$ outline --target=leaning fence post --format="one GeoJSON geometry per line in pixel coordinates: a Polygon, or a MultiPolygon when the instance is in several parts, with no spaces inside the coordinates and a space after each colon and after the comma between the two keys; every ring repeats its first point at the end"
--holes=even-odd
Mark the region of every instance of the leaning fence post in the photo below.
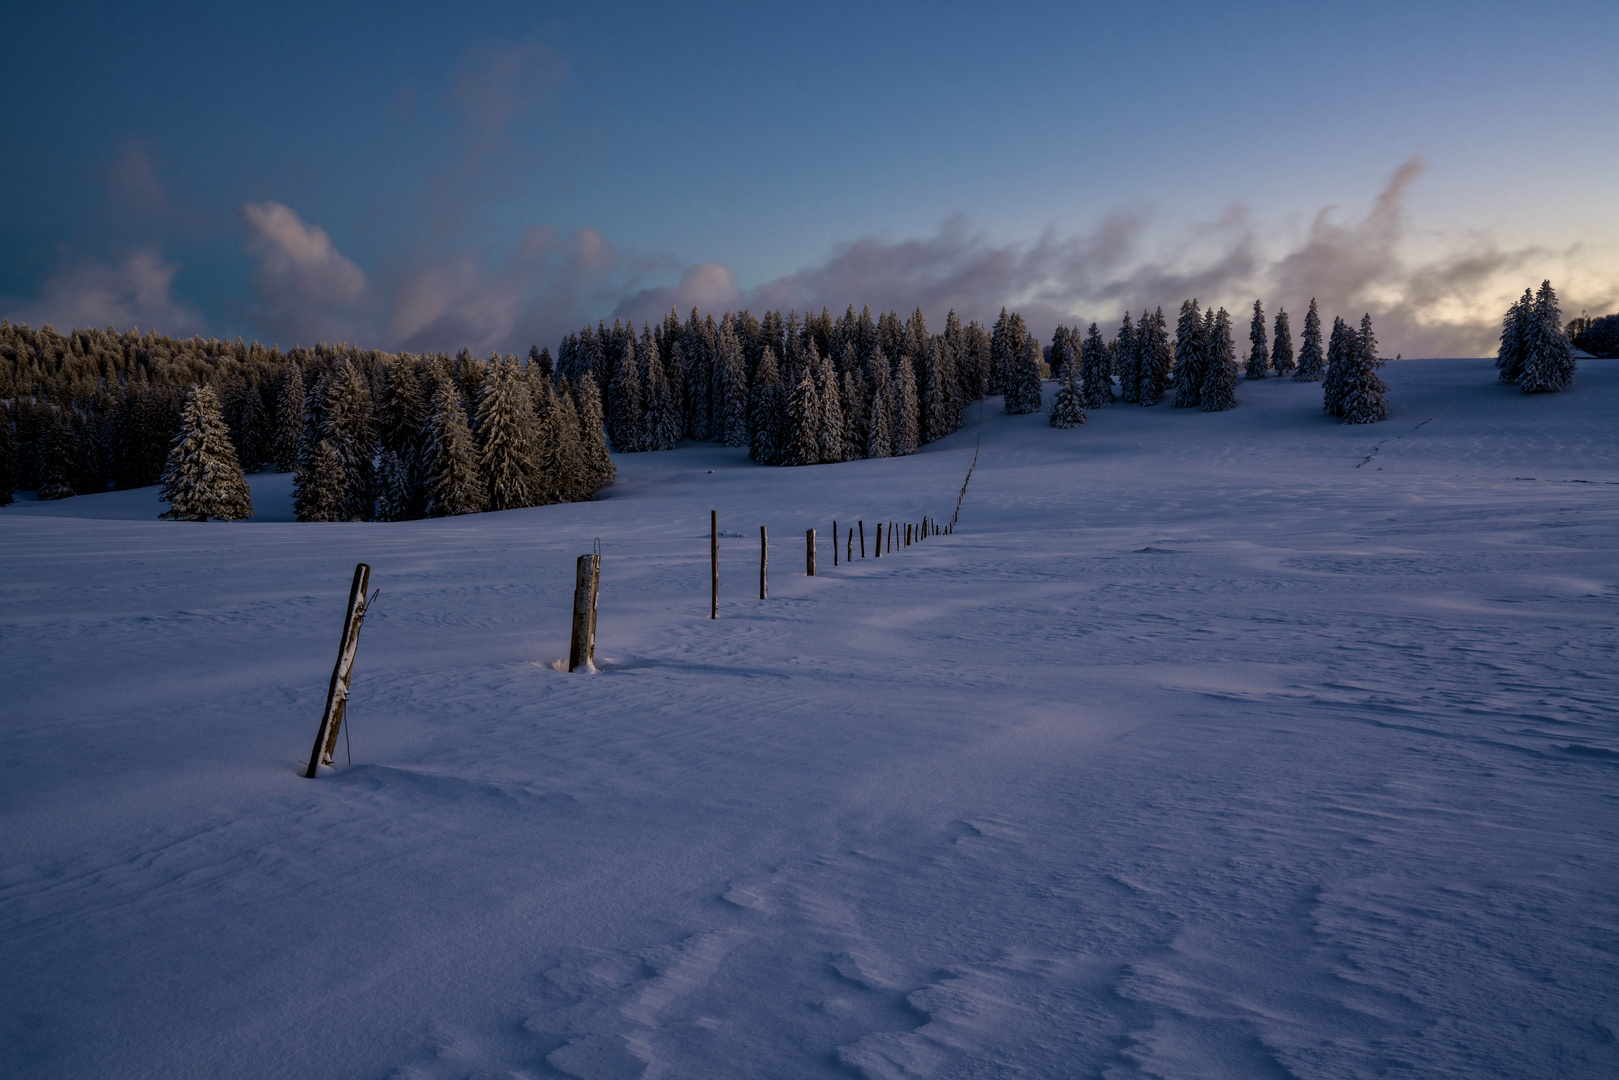
{"type": "Polygon", "coordinates": [[[846,530],[846,544],[845,561],[852,561],[853,537],[853,530],[846,530]]]}
{"type": "Polygon", "coordinates": [[[766,526],[760,526],[761,546],[759,585],[759,598],[764,601],[767,597],[768,534],[766,526]]]}
{"type": "Polygon", "coordinates": [[[811,528],[806,531],[806,576],[816,576],[816,530],[811,528]]]}
{"type": "Polygon", "coordinates": [[[717,518],[717,510],[713,510],[711,516],[711,619],[717,619],[719,584],[719,554],[717,518]]]}
{"type": "Polygon", "coordinates": [[[368,586],[370,569],[368,564],[360,563],[356,566],[345,616],[338,656],[330,681],[327,700],[305,774],[305,778],[316,778],[319,764],[331,764],[348,697],[359,633],[366,609],[366,590],[368,586]]]}
{"type": "Polygon", "coordinates": [[[596,623],[596,606],[599,595],[599,555],[592,554],[578,557],[576,568],[576,582],[569,664],[568,671],[573,672],[583,668],[588,671],[594,669],[593,659],[596,623]]]}

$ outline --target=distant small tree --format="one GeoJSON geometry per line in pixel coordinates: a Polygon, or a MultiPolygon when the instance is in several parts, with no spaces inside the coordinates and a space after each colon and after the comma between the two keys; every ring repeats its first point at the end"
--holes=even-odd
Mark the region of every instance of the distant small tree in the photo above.
{"type": "Polygon", "coordinates": [[[1209,341],[1207,367],[1200,395],[1202,411],[1226,411],[1236,406],[1235,389],[1239,380],[1239,372],[1230,331],[1230,316],[1223,307],[1218,311],[1209,341]]]}
{"type": "Polygon", "coordinates": [[[1250,350],[1245,367],[1245,377],[1251,380],[1264,379],[1269,377],[1270,359],[1267,343],[1266,322],[1261,301],[1255,299],[1250,329],[1250,350]]]}
{"type": "Polygon", "coordinates": [[[1320,381],[1324,376],[1325,372],[1320,319],[1317,308],[1316,300],[1312,297],[1305,321],[1299,354],[1299,366],[1293,378],[1299,381],[1320,381]]]}
{"type": "Polygon", "coordinates": [[[1050,413],[1050,425],[1056,428],[1065,429],[1085,424],[1087,418],[1084,409],[1085,390],[1078,363],[1070,361],[1063,365],[1063,376],[1059,387],[1053,397],[1050,413]]]}
{"type": "Polygon", "coordinates": [[[1335,316],[1327,352],[1327,369],[1323,384],[1323,409],[1333,416],[1342,418],[1344,414],[1344,402],[1348,383],[1350,363],[1354,353],[1354,330],[1340,317],[1335,316]]]}
{"type": "Polygon", "coordinates": [[[159,497],[171,507],[161,518],[206,521],[210,519],[237,520],[254,516],[251,491],[239,464],[216,396],[210,387],[195,385],[188,392],[182,413],[181,428],[171,444],[159,497]]]}
{"type": "MultiPolygon", "coordinates": [[[[1039,411],[1042,404],[1040,368],[1042,361],[1042,351],[1038,339],[1024,331],[1019,336],[1022,342],[1021,353],[1014,361],[1005,394],[1005,412],[1013,414],[1025,414],[1039,411]]],[[[1012,317],[1021,331],[1023,325],[1021,316],[1015,313],[1012,317]]]]}
{"type": "Polygon", "coordinates": [[[1120,384],[1120,396],[1122,401],[1128,404],[1139,404],[1138,386],[1139,360],[1136,343],[1136,330],[1128,309],[1124,314],[1114,348],[1114,361],[1120,384]]]}

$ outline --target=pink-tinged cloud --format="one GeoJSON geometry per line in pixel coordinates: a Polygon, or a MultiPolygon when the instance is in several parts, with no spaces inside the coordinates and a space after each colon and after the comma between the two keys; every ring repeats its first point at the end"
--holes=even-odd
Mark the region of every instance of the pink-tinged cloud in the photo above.
{"type": "Polygon", "coordinates": [[[247,203],[240,210],[249,235],[246,248],[257,260],[254,276],[256,298],[251,315],[272,337],[301,341],[355,337],[369,328],[363,310],[368,299],[368,278],[363,271],[336,248],[328,234],[319,226],[306,223],[293,209],[277,202],[247,203]]]}
{"type": "Polygon", "coordinates": [[[162,333],[183,337],[204,331],[204,319],[195,308],[173,297],[173,282],[178,268],[164,259],[159,249],[152,247],[135,250],[116,263],[76,259],[44,281],[36,300],[0,299],[0,303],[13,320],[36,326],[49,324],[62,331],[78,327],[102,327],[155,329],[162,333]]]}

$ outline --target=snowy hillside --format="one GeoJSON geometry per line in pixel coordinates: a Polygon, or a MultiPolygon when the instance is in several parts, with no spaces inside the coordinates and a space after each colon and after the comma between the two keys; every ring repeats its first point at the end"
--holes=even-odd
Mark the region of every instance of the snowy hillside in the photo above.
{"type": "Polygon", "coordinates": [[[997,409],[912,457],[771,470],[709,444],[615,458],[621,481],[594,502],[411,523],[292,524],[286,475],[253,478],[260,519],[235,525],[158,522],[154,488],[0,509],[0,1075],[23,1077],[1481,1077],[1619,1076],[1619,361],[1584,361],[1572,393],[1532,396],[1496,384],[1489,360],[1390,363],[1390,420],[1346,428],[1321,415],[1319,384],[1245,381],[1225,414],[1113,405],[1068,432],[997,409]],[[355,561],[382,592],[361,638],[350,718],[353,764],[303,780],[355,561]],[[949,516],[981,430],[982,452],[955,535],[834,569],[830,525],[949,516]],[[600,675],[564,674],[575,559],[601,538],[600,675]],[[708,511],[724,528],[720,620],[707,620],[708,511]],[[771,600],[756,600],[759,525],[773,535],[771,600]],[[801,576],[807,527],[821,529],[820,577],[801,576]]]}

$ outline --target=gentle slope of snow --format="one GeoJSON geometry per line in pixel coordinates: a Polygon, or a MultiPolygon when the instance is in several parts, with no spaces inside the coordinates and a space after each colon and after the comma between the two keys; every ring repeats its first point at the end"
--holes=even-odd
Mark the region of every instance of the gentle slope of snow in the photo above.
{"type": "Polygon", "coordinates": [[[959,532],[885,557],[803,575],[802,531],[850,522],[948,517],[980,430],[974,425],[908,459],[765,470],[710,444],[617,459],[622,481],[594,503],[404,524],[289,524],[287,476],[253,477],[262,520],[232,525],[159,522],[152,489],[0,509],[0,971],[0,1075],[73,1077],[1608,1076],[1619,1074],[1619,664],[1619,363],[1587,361],[1572,393],[1530,398],[1494,384],[1488,360],[1391,363],[1391,420],[1351,429],[1321,416],[1318,385],[1243,382],[1236,411],[1214,414],[1116,405],[1069,432],[989,410],[959,532]],[[354,562],[364,558],[382,595],[364,627],[349,713],[355,763],[303,781],[354,562]],[[605,556],[597,676],[564,674],[574,560],[599,536],[605,556]],[[725,529],[721,619],[706,619],[709,509],[725,529]],[[758,525],[772,531],[771,600],[756,600],[758,525]]]}

